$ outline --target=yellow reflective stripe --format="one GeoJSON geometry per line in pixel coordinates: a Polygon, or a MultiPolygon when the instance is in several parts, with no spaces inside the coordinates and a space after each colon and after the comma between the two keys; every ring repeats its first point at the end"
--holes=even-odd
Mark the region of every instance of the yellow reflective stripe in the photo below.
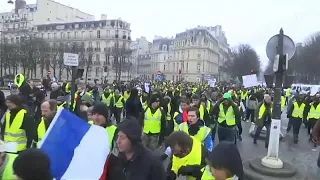
{"type": "Polygon", "coordinates": [[[14,138],[18,137],[22,137],[26,136],[26,135],[25,131],[24,133],[20,133],[14,134],[16,133],[5,132],[4,135],[7,136],[16,137],[14,138]]]}

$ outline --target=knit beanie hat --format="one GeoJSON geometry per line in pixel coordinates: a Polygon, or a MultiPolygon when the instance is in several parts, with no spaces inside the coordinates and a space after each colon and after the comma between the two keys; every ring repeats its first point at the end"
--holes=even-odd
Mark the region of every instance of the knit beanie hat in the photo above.
{"type": "Polygon", "coordinates": [[[129,119],[126,119],[121,122],[118,126],[119,131],[122,131],[131,141],[131,143],[134,143],[141,142],[142,128],[136,119],[130,117],[129,119]]]}
{"type": "Polygon", "coordinates": [[[15,175],[24,180],[52,180],[52,177],[50,171],[50,161],[47,155],[39,149],[32,148],[24,151],[19,154],[15,159],[12,167],[15,175]]]}
{"type": "Polygon", "coordinates": [[[92,110],[92,114],[98,114],[104,116],[106,119],[107,120],[109,119],[108,108],[105,104],[101,103],[98,103],[94,105],[92,110]]]}

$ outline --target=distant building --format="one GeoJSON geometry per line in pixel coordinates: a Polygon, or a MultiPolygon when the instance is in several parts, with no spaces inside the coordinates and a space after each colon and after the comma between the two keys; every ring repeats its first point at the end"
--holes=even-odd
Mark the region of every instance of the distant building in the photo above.
{"type": "MultiPolygon", "coordinates": [[[[106,15],[101,15],[101,20],[94,20],[94,16],[68,6],[63,5],[57,2],[49,0],[38,0],[36,5],[23,5],[18,10],[18,14],[14,14],[15,10],[5,13],[0,13],[0,28],[2,44],[5,40],[9,43],[18,43],[22,40],[28,38],[41,38],[48,42],[52,48],[56,48],[62,45],[69,45],[75,43],[81,45],[85,54],[85,59],[92,58],[92,64],[82,64],[79,68],[84,68],[84,76],[86,73],[90,82],[96,79],[102,80],[104,78],[111,80],[116,79],[116,63],[113,58],[115,49],[117,49],[118,55],[123,47],[129,50],[131,41],[131,34],[130,23],[119,19],[107,19],[106,15]],[[106,68],[107,72],[103,72],[106,68]]],[[[131,78],[131,69],[130,56],[125,61],[121,63],[123,70],[121,77],[122,80],[129,80],[131,78]]],[[[68,77],[67,72],[63,70],[62,74],[56,74],[57,78],[61,77],[62,80],[68,77]]],[[[45,69],[48,71],[60,72],[51,68],[45,69]]],[[[43,78],[39,76],[38,78],[43,78]]]]}
{"type": "Polygon", "coordinates": [[[140,55],[139,54],[137,59],[138,61],[138,73],[140,78],[150,80],[152,76],[151,73],[152,75],[151,68],[151,54],[149,53],[145,53],[147,54],[140,55]]]}
{"type": "Polygon", "coordinates": [[[173,58],[168,62],[169,66],[169,71],[167,79],[175,81],[183,80],[188,81],[199,82],[203,80],[210,79],[218,77],[219,57],[219,44],[217,39],[205,28],[201,27],[197,27],[186,31],[181,33],[176,34],[176,37],[174,41],[173,54],[173,58]]]}
{"type": "Polygon", "coordinates": [[[172,38],[164,38],[159,36],[155,36],[155,38],[152,43],[151,52],[151,66],[150,70],[151,78],[152,79],[154,80],[157,74],[161,74],[164,78],[164,79],[169,80],[168,77],[169,70],[168,61],[169,63],[172,58],[173,52],[173,47],[174,39],[172,38]]]}
{"type": "Polygon", "coordinates": [[[139,58],[137,58],[141,55],[147,54],[150,53],[150,44],[152,44],[151,42],[147,41],[146,37],[141,36],[143,37],[138,38],[134,41],[132,41],[130,45],[130,49],[132,50],[131,59],[131,61],[133,65],[132,70],[132,74],[133,72],[134,77],[139,77],[138,68],[139,58]]]}

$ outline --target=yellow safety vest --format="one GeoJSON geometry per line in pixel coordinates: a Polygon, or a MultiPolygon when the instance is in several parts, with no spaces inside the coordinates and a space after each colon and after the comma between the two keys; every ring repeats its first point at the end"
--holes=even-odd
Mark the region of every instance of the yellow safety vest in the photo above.
{"type": "Polygon", "coordinates": [[[7,162],[2,174],[2,180],[11,180],[16,178],[15,174],[14,176],[13,167],[13,163],[15,159],[18,156],[15,154],[8,154],[10,153],[6,154],[7,156],[8,161],[7,162]]]}
{"type": "Polygon", "coordinates": [[[113,97],[111,93],[110,93],[108,97],[106,98],[104,94],[102,94],[102,102],[108,106],[109,108],[111,101],[111,100],[113,97]]]}
{"type": "Polygon", "coordinates": [[[68,83],[66,83],[65,90],[66,93],[70,93],[71,91],[70,84],[68,83]]]}
{"type": "MultiPolygon", "coordinates": [[[[191,151],[188,155],[182,158],[179,158],[173,155],[172,160],[172,166],[171,170],[176,174],[178,174],[178,169],[179,171],[180,167],[190,165],[199,165],[201,164],[202,156],[202,144],[197,140],[193,137],[190,137],[193,139],[193,143],[191,151]]],[[[191,176],[187,176],[187,180],[195,180],[197,179],[191,176]]]]}
{"type": "Polygon", "coordinates": [[[320,105],[319,103],[316,107],[316,109],[313,104],[310,104],[310,112],[309,110],[307,118],[308,120],[311,119],[315,119],[319,120],[320,118],[320,105]]]}
{"type": "Polygon", "coordinates": [[[173,120],[174,124],[174,131],[178,131],[179,129],[179,125],[176,121],[176,117],[180,114],[179,112],[175,112],[174,115],[174,122],[173,120]]]}
{"type": "Polygon", "coordinates": [[[241,100],[245,100],[247,96],[248,92],[242,91],[241,94],[241,100]]]}
{"type": "Polygon", "coordinates": [[[5,116],[6,126],[5,124],[4,141],[5,143],[10,142],[15,142],[18,144],[17,149],[18,152],[21,151],[25,150],[27,147],[27,139],[25,130],[21,129],[20,129],[24,119],[24,116],[27,110],[21,109],[16,115],[13,120],[13,121],[10,126],[10,118],[11,114],[10,112],[6,112],[5,116]]]}
{"type": "Polygon", "coordinates": [[[209,100],[207,100],[207,103],[206,108],[208,112],[209,113],[211,109],[211,101],[209,100]]]}
{"type": "Polygon", "coordinates": [[[62,108],[63,110],[64,108],[64,104],[65,106],[66,102],[63,102],[63,103],[57,106],[57,108],[58,110],[62,108]]]}
{"type": "Polygon", "coordinates": [[[205,109],[203,105],[201,103],[199,107],[200,119],[203,120],[204,120],[204,111],[205,109]]]}
{"type": "Polygon", "coordinates": [[[125,91],[123,96],[125,101],[127,101],[130,96],[130,93],[126,92],[128,91],[125,91]]]}
{"type": "Polygon", "coordinates": [[[113,140],[115,132],[117,128],[116,126],[112,125],[110,126],[109,126],[105,128],[108,134],[110,146],[110,150],[112,150],[113,146],[113,140]]]}
{"type": "Polygon", "coordinates": [[[88,124],[94,124],[94,122],[92,121],[88,121],[88,124]]]}
{"type": "Polygon", "coordinates": [[[285,100],[284,96],[281,96],[281,111],[284,111],[285,104],[285,100]]]}
{"type": "Polygon", "coordinates": [[[153,134],[160,133],[161,129],[161,111],[159,107],[156,112],[153,114],[151,113],[151,109],[149,108],[148,107],[144,115],[144,123],[143,132],[146,134],[151,133],[153,134]]]}
{"type": "MultiPolygon", "coordinates": [[[[265,104],[262,104],[259,110],[258,119],[261,119],[264,114],[266,110],[266,108],[265,104]]],[[[272,114],[272,110],[273,110],[271,106],[270,109],[270,110],[272,114]]]]}
{"type": "Polygon", "coordinates": [[[224,108],[222,103],[220,103],[219,108],[219,113],[218,122],[219,124],[225,121],[228,126],[232,126],[236,124],[234,112],[232,105],[231,107],[230,105],[228,109],[226,114],[224,111],[224,108]]]}
{"type": "MultiPolygon", "coordinates": [[[[204,143],[205,140],[208,135],[210,134],[211,130],[211,129],[205,126],[204,126],[200,127],[200,128],[197,134],[192,137],[194,137],[199,141],[202,143],[204,143]]],[[[183,124],[182,122],[179,126],[179,130],[182,131],[186,132],[185,133],[189,134],[188,129],[188,125],[185,121],[183,124]]]]}
{"type": "Polygon", "coordinates": [[[201,179],[202,180],[215,180],[215,179],[212,175],[210,169],[210,167],[208,166],[204,167],[206,168],[202,168],[202,172],[203,172],[201,179]]]}
{"type": "Polygon", "coordinates": [[[42,139],[46,132],[46,129],[43,117],[42,117],[40,122],[37,128],[38,139],[37,146],[38,148],[40,145],[40,143],[42,139]]]}
{"type": "Polygon", "coordinates": [[[123,102],[122,104],[123,96],[120,96],[117,102],[115,102],[115,107],[118,108],[123,108],[123,102]]]}
{"type": "Polygon", "coordinates": [[[285,94],[286,97],[289,97],[291,94],[291,88],[288,88],[285,94]]]}
{"type": "Polygon", "coordinates": [[[171,106],[169,102],[167,108],[168,108],[167,117],[166,115],[167,120],[172,120],[171,115],[171,106]]]}
{"type": "Polygon", "coordinates": [[[301,118],[302,120],[303,116],[303,112],[305,107],[305,105],[303,102],[300,106],[300,108],[297,102],[296,102],[292,105],[294,105],[294,108],[292,113],[292,117],[297,118],[301,118]]]}

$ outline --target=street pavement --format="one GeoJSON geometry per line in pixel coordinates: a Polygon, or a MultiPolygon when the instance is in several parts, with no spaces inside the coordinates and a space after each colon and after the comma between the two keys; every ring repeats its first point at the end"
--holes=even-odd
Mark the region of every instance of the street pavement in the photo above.
{"type": "MultiPolygon", "coordinates": [[[[314,148],[313,145],[308,140],[307,130],[302,123],[299,136],[299,140],[298,144],[294,144],[293,141],[292,129],[280,142],[279,149],[279,156],[282,161],[288,162],[292,164],[307,177],[311,180],[319,180],[320,174],[320,168],[317,167],[317,160],[319,153],[320,147],[314,148]]],[[[253,139],[249,133],[249,129],[252,122],[242,122],[243,128],[242,141],[237,143],[243,161],[249,160],[258,157],[263,157],[267,155],[267,150],[264,146],[264,140],[258,140],[257,145],[253,144],[253,139]]],[[[285,112],[282,114],[282,118],[281,129],[283,134],[286,134],[286,128],[288,123],[288,119],[285,112]]],[[[9,90],[3,90],[5,96],[11,95],[9,90]]],[[[164,162],[165,167],[169,162],[164,162]]],[[[218,143],[217,141],[214,143],[218,143]]]]}
{"type": "MultiPolygon", "coordinates": [[[[319,148],[314,148],[313,144],[309,143],[309,137],[307,133],[307,130],[302,123],[300,131],[298,144],[293,144],[293,140],[292,127],[290,132],[280,141],[279,148],[279,157],[282,161],[291,163],[292,164],[307,177],[310,179],[319,180],[320,178],[320,170],[317,166],[317,160],[319,153],[319,148]]],[[[243,161],[255,158],[256,157],[263,157],[267,155],[267,150],[264,146],[264,140],[258,140],[257,145],[253,144],[253,138],[249,134],[249,130],[251,123],[247,122],[242,122],[243,128],[243,136],[242,134],[243,141],[238,143],[237,145],[241,154],[243,161]]],[[[286,134],[287,123],[289,122],[285,111],[282,116],[281,130],[283,134],[286,134]]]]}

